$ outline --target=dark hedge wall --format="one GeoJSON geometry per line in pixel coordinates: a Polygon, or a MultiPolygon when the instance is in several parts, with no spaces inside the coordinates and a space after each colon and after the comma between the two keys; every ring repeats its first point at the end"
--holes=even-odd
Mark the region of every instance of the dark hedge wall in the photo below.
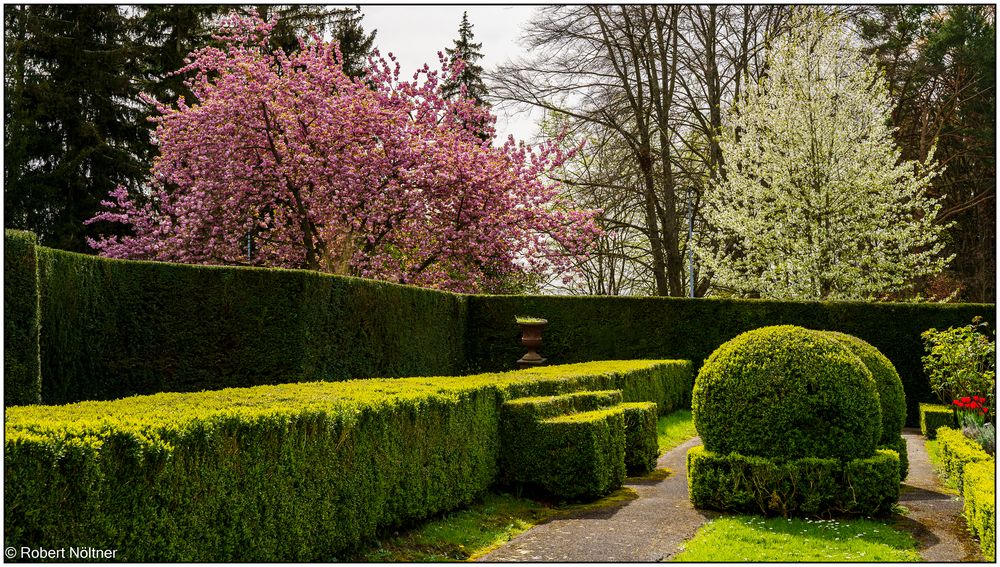
{"type": "Polygon", "coordinates": [[[924,353],[920,333],[928,328],[966,325],[978,314],[995,326],[995,304],[937,304],[830,302],[790,302],[759,300],[556,296],[469,296],[467,351],[469,371],[491,371],[511,367],[524,351],[519,342],[520,332],[513,319],[519,315],[545,318],[550,322],[543,334],[544,343],[539,352],[552,364],[611,359],[691,359],[698,369],[703,360],[720,345],[744,331],[768,325],[792,324],[814,329],[841,331],[866,340],[883,352],[894,364],[902,378],[907,400],[907,423],[914,425],[918,422],[918,403],[935,400],[919,359],[924,353]]]}
{"type": "Polygon", "coordinates": [[[5,229],[4,266],[4,406],[41,403],[41,383],[39,359],[39,318],[37,260],[37,240],[33,233],[5,229]]]}
{"type": "Polygon", "coordinates": [[[386,283],[293,270],[198,266],[115,260],[39,247],[42,321],[41,342],[44,402],[54,404],[89,399],[106,399],[165,391],[188,391],[314,380],[459,374],[464,369],[465,301],[461,296],[386,283]]]}

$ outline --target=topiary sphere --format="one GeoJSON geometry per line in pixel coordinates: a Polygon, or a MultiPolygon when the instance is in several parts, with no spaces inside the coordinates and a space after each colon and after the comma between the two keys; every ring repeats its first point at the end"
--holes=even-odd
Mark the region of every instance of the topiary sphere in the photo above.
{"type": "Polygon", "coordinates": [[[839,341],[850,349],[853,353],[859,357],[871,373],[875,381],[879,396],[882,418],[880,445],[896,443],[905,424],[906,416],[905,394],[900,377],[890,360],[886,357],[876,348],[862,339],[843,333],[832,331],[824,332],[839,341]]]}
{"type": "Polygon", "coordinates": [[[707,450],[721,454],[736,453],[782,460],[807,457],[851,459],[872,457],[880,437],[882,419],[876,383],[862,360],[837,340],[816,331],[789,325],[766,327],[743,333],[721,346],[707,358],[697,377],[692,394],[692,408],[695,426],[707,450]]]}

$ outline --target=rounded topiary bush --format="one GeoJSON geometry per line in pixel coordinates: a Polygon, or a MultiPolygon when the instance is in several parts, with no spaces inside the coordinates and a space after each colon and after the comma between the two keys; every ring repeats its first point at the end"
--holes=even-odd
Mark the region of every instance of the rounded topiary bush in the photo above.
{"type": "Polygon", "coordinates": [[[862,360],[837,340],[822,333],[795,326],[773,326],[746,332],[725,343],[709,356],[698,374],[692,394],[692,409],[696,428],[707,450],[723,455],[735,452],[744,455],[783,459],[814,457],[848,460],[873,456],[881,431],[881,411],[875,381],[862,360]]]}
{"type": "Polygon", "coordinates": [[[859,357],[873,376],[878,391],[882,418],[880,444],[895,443],[905,425],[906,415],[905,396],[901,378],[890,360],[886,357],[876,348],[862,339],[843,333],[832,331],[824,332],[839,341],[859,357]]]}

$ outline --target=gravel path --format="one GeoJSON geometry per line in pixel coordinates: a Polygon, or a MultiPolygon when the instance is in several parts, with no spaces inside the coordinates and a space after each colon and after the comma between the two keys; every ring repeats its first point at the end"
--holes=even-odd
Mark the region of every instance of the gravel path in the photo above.
{"type": "Polygon", "coordinates": [[[694,510],[688,498],[685,458],[687,450],[701,442],[697,437],[664,454],[658,461],[658,467],[671,469],[674,474],[661,481],[637,481],[625,483],[638,493],[639,497],[621,506],[552,520],[519,535],[503,546],[482,557],[480,561],[575,562],[645,562],[669,559],[678,552],[678,545],[691,538],[695,532],[707,519],[715,516],[713,512],[694,510]]]}
{"type": "MultiPolygon", "coordinates": [[[[657,465],[671,469],[674,474],[661,481],[635,481],[625,484],[637,491],[639,497],[621,506],[555,519],[521,534],[503,546],[479,559],[483,561],[571,562],[644,562],[668,560],[678,552],[678,546],[690,538],[705,521],[718,515],[714,512],[695,510],[688,499],[685,457],[688,449],[700,443],[697,437],[664,454],[657,465]]],[[[977,544],[968,534],[962,514],[962,500],[946,490],[932,468],[919,430],[908,429],[904,432],[910,465],[909,476],[902,488],[900,503],[908,510],[905,516],[897,518],[896,526],[913,534],[918,543],[918,551],[926,562],[983,561],[977,544]]]]}
{"type": "Polygon", "coordinates": [[[902,435],[906,441],[910,467],[909,475],[903,486],[899,502],[909,510],[897,525],[913,534],[918,543],[918,551],[926,562],[983,561],[977,544],[968,534],[965,521],[962,515],[963,504],[959,496],[949,493],[932,467],[925,447],[924,438],[917,429],[905,429],[902,435]]]}

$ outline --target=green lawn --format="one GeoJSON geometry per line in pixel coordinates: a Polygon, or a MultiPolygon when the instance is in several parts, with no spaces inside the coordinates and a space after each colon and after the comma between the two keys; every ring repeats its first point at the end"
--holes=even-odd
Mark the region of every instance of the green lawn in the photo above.
{"type": "Polygon", "coordinates": [[[713,520],[698,530],[694,538],[686,543],[683,551],[674,557],[673,561],[698,562],[909,562],[921,560],[911,535],[894,529],[884,523],[871,520],[818,520],[773,518],[769,519],[753,516],[730,516],[713,520]]]}
{"type": "Polygon", "coordinates": [[[688,410],[680,409],[659,418],[657,426],[659,450],[661,454],[681,444],[691,438],[697,435],[693,422],[691,412],[688,410]]]}

